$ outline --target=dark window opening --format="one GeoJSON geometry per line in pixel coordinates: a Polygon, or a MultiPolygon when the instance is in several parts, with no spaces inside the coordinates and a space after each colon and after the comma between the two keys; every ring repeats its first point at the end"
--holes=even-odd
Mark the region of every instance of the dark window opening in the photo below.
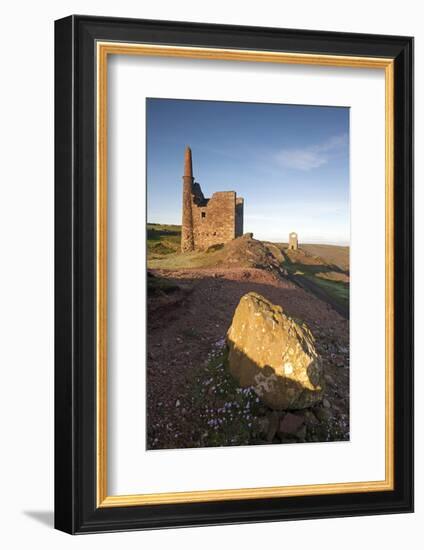
{"type": "Polygon", "coordinates": [[[202,218],[205,218],[206,217],[206,213],[204,212],[202,212],[201,215],[202,218]]]}

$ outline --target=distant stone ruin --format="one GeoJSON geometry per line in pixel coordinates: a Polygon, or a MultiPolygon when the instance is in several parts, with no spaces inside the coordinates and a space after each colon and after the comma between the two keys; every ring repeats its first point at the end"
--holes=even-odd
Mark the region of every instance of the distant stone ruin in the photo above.
{"type": "Polygon", "coordinates": [[[297,233],[293,232],[292,231],[289,235],[289,244],[288,249],[291,250],[298,250],[298,237],[297,233]]]}
{"type": "Polygon", "coordinates": [[[237,196],[235,191],[216,192],[209,198],[205,198],[199,183],[194,181],[192,165],[192,152],[188,146],[185,151],[183,187],[182,229],[181,246],[182,252],[189,252],[197,250],[204,250],[213,245],[225,243],[243,234],[243,217],[244,199],[237,196]]]}

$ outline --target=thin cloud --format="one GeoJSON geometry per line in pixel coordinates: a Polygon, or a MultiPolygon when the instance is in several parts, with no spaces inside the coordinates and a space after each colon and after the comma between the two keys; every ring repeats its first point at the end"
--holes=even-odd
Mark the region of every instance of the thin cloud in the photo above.
{"type": "Polygon", "coordinates": [[[328,163],[334,155],[344,148],[347,143],[347,134],[343,134],[338,136],[334,136],[322,143],[309,146],[302,148],[286,148],[281,150],[275,155],[275,159],[280,166],[291,169],[304,171],[308,171],[324,165],[328,163]]]}

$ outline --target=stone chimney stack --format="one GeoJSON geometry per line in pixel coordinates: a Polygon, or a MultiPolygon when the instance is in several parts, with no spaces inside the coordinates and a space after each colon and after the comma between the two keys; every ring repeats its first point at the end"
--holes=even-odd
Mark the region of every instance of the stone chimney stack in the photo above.
{"type": "Polygon", "coordinates": [[[192,211],[192,187],[194,182],[192,166],[192,156],[190,147],[187,146],[185,152],[184,165],[183,188],[182,224],[181,247],[182,252],[189,252],[194,250],[193,214],[192,211]]]}
{"type": "Polygon", "coordinates": [[[184,169],[184,177],[189,177],[193,179],[192,160],[192,155],[191,148],[187,146],[185,150],[184,169]]]}

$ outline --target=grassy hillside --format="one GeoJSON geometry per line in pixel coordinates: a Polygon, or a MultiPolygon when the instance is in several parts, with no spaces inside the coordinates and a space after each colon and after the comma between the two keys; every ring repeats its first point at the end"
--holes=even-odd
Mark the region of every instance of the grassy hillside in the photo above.
{"type": "Polygon", "coordinates": [[[206,250],[180,254],[181,225],[147,224],[147,260],[149,269],[167,269],[171,270],[193,268],[226,267],[224,268],[255,267],[280,272],[283,267],[291,279],[319,297],[328,301],[347,313],[349,306],[349,247],[341,246],[306,244],[301,246],[298,251],[289,251],[286,244],[280,244],[258,241],[248,234],[223,245],[216,245],[206,250]]]}
{"type": "Polygon", "coordinates": [[[290,251],[283,248],[283,252],[285,260],[284,266],[292,278],[298,283],[319,295],[323,293],[331,299],[331,301],[348,313],[349,308],[349,247],[342,247],[326,245],[302,245],[298,251],[290,251]]]}
{"type": "Polygon", "coordinates": [[[147,223],[147,249],[148,259],[152,259],[156,257],[162,257],[165,255],[174,253],[180,251],[181,233],[181,226],[177,225],[170,225],[147,223]]]}
{"type": "Polygon", "coordinates": [[[305,244],[301,246],[304,251],[313,256],[320,257],[327,265],[334,265],[340,268],[341,270],[349,272],[349,259],[350,247],[346,246],[325,245],[315,244],[305,244]]]}
{"type": "Polygon", "coordinates": [[[283,259],[281,252],[276,246],[253,239],[249,234],[222,245],[211,246],[207,250],[181,254],[180,247],[181,230],[180,226],[159,225],[149,224],[147,232],[148,264],[149,269],[178,269],[216,267],[253,267],[273,269],[278,269],[283,259]]]}
{"type": "MultiPolygon", "coordinates": [[[[300,248],[303,252],[305,252],[308,258],[308,262],[310,263],[316,260],[320,263],[332,266],[335,266],[335,268],[347,273],[349,272],[349,263],[350,247],[348,246],[329,245],[319,244],[305,244],[301,243],[300,248]]],[[[277,246],[284,250],[288,248],[288,243],[279,243],[277,246]]]]}

